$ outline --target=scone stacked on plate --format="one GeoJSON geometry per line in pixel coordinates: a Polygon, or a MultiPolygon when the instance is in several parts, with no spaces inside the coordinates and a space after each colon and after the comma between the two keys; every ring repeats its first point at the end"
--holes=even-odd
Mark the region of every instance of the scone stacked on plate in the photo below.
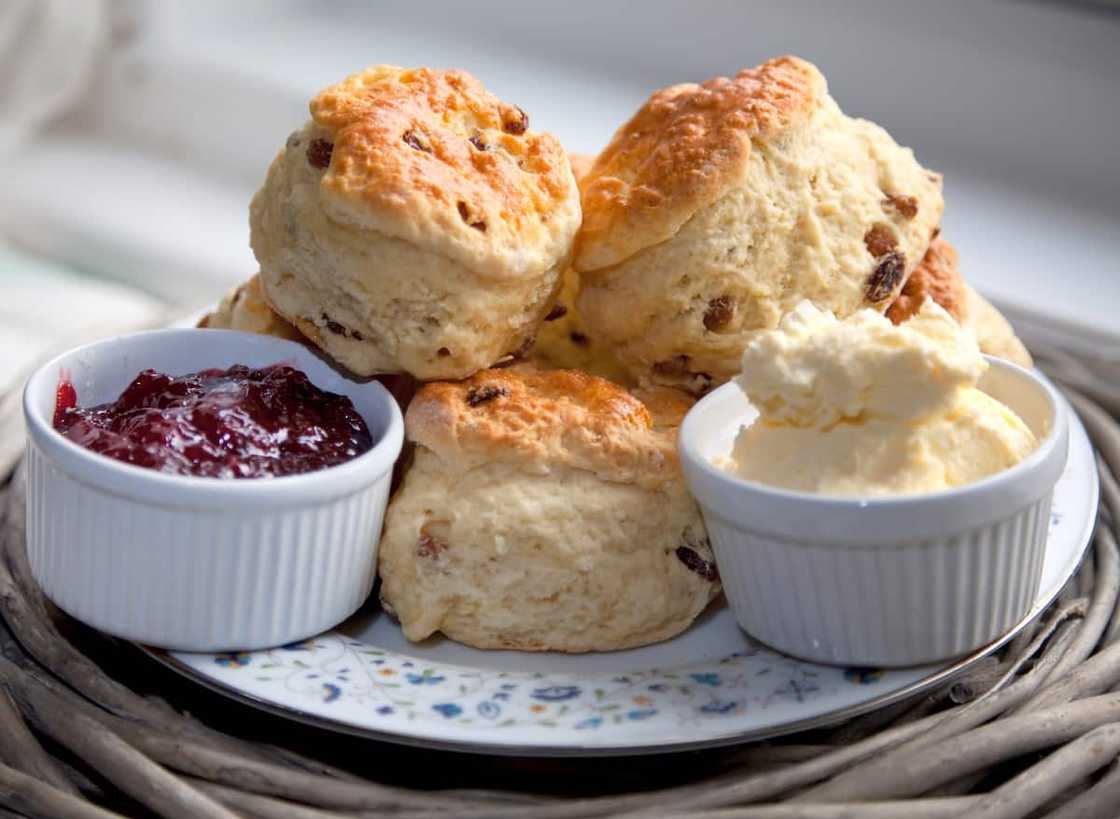
{"type": "Polygon", "coordinates": [[[560,286],[580,217],[577,189],[567,156],[554,136],[531,130],[526,112],[495,97],[467,72],[377,66],[320,92],[310,103],[311,121],[289,137],[251,206],[251,239],[266,299],[279,314],[332,357],[358,375],[405,371],[418,379],[462,378],[529,347],[560,286]]]}
{"type": "Polygon", "coordinates": [[[670,384],[700,393],[728,378],[750,333],[771,327],[790,306],[805,297],[841,316],[868,305],[904,316],[926,292],[976,331],[984,351],[1028,365],[1030,358],[1003,317],[962,281],[951,246],[935,242],[942,206],[939,175],[926,171],[879,127],[841,113],[815,66],[786,56],[735,76],[658,90],[620,130],[598,158],[564,153],[553,137],[528,130],[525,113],[494,98],[466,72],[376,66],[322,92],[311,102],[312,121],[289,139],[252,206],[253,244],[263,271],[210,318],[211,325],[288,335],[296,330],[355,373],[406,372],[422,380],[458,378],[512,357],[527,356],[539,368],[576,368],[622,383],[670,384]],[[573,268],[568,262],[579,214],[577,180],[584,207],[573,268]],[[953,269],[931,280],[923,269],[953,269]],[[471,201],[490,216],[474,220],[471,201]],[[949,276],[952,286],[928,286],[949,276]]]}
{"type": "Polygon", "coordinates": [[[207,315],[199,322],[199,326],[217,329],[231,329],[295,340],[304,340],[302,334],[274,311],[265,299],[261,287],[259,276],[254,276],[246,282],[240,285],[224,297],[215,310],[207,315]]]}
{"type": "Polygon", "coordinates": [[[610,345],[632,377],[640,382],[670,384],[701,392],[733,376],[750,333],[775,326],[782,315],[804,298],[843,316],[867,305],[885,311],[921,260],[939,224],[943,207],[940,176],[923,168],[878,125],[844,115],[828,93],[824,78],[811,63],[785,56],[727,78],[677,85],[655,92],[600,153],[582,185],[583,222],[576,241],[575,266],[581,281],[579,307],[592,332],[610,345]]]}
{"type": "Polygon", "coordinates": [[[645,394],[646,404],[611,382],[576,371],[486,370],[463,382],[430,384],[420,389],[406,413],[406,436],[415,443],[414,461],[388,511],[379,557],[382,601],[397,615],[409,640],[422,640],[437,631],[475,647],[576,652],[627,648],[666,639],[684,630],[719,592],[718,579],[699,510],[683,483],[675,448],[676,429],[692,401],[671,392],[645,394]]]}
{"type": "MultiPolygon", "coordinates": [[[[570,266],[564,273],[562,286],[556,301],[539,329],[535,343],[528,353],[527,360],[540,369],[577,369],[620,383],[628,383],[630,379],[626,371],[618,362],[603,339],[592,335],[578,309],[579,277],[570,266]]],[[[580,185],[595,161],[593,156],[571,153],[569,158],[576,181],[580,185]]]]}
{"type": "Polygon", "coordinates": [[[379,556],[382,600],[412,641],[440,633],[475,647],[576,652],[627,648],[666,639],[686,629],[721,589],[699,509],[685,488],[674,448],[679,425],[697,395],[734,375],[747,342],[805,298],[842,316],[869,305],[899,323],[930,297],[975,331],[984,350],[1029,365],[1029,357],[1003,318],[962,280],[955,250],[938,235],[942,211],[941,181],[877,125],[842,114],[815,66],[787,56],[725,78],[659,90],[617,133],[599,157],[568,156],[552,136],[531,131],[524,111],[495,98],[466,72],[375,66],[321,92],[311,103],[312,120],[290,137],[251,206],[252,243],[261,273],[231,294],[202,324],[304,339],[359,376],[394,373],[415,455],[388,510],[379,556]]]}

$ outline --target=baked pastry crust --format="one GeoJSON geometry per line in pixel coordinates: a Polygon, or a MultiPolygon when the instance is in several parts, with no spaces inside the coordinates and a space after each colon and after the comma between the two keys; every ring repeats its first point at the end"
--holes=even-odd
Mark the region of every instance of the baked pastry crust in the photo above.
{"type": "Polygon", "coordinates": [[[329,166],[321,180],[323,209],[336,221],[402,239],[447,255],[478,272],[500,278],[539,273],[567,253],[573,222],[579,222],[579,208],[573,199],[574,181],[565,151],[551,134],[530,130],[528,116],[518,107],[501,101],[466,71],[380,65],[362,71],[320,92],[309,104],[313,122],[325,131],[333,145],[329,166]]]}
{"type": "Polygon", "coordinates": [[[407,373],[421,380],[463,377],[527,349],[559,288],[579,221],[578,192],[567,156],[554,137],[530,130],[524,112],[495,98],[466,72],[378,66],[322,91],[311,103],[313,119],[288,139],[251,204],[251,245],[260,264],[264,294],[275,310],[320,348],[356,374],[407,373]]]}
{"type": "Polygon", "coordinates": [[[421,640],[437,631],[475,647],[576,652],[621,649],[665,639],[683,631],[719,592],[718,574],[697,505],[687,491],[675,459],[676,426],[692,400],[663,391],[648,395],[649,407],[618,386],[583,373],[520,369],[484,371],[462,384],[430,384],[421,389],[406,415],[406,434],[416,444],[413,464],[388,508],[379,557],[382,604],[397,616],[408,639],[421,640]]]}
{"type": "Polygon", "coordinates": [[[588,154],[569,152],[568,155],[573,174],[576,181],[577,185],[582,185],[582,181],[587,175],[591,169],[595,161],[595,156],[588,154]]]}
{"type": "Polygon", "coordinates": [[[825,79],[812,64],[788,55],[739,72],[735,78],[717,77],[700,84],[682,83],[655,92],[636,114],[616,132],[609,145],[599,154],[583,185],[582,200],[583,217],[575,260],[577,270],[596,269],[616,264],[642,249],[672,237],[697,210],[714,202],[731,186],[744,179],[753,138],[767,139],[806,119],[827,93],[825,79]]]}
{"type": "Polygon", "coordinates": [[[542,474],[558,464],[590,471],[606,480],[636,483],[650,488],[680,479],[674,434],[665,434],[665,424],[656,425],[649,408],[624,388],[604,379],[574,370],[489,369],[461,382],[429,383],[418,392],[405,414],[408,438],[430,450],[455,469],[468,469],[483,463],[506,462],[542,474]]]}
{"type": "Polygon", "coordinates": [[[931,243],[925,255],[906,283],[898,297],[888,309],[886,315],[895,324],[902,323],[918,312],[926,299],[931,298],[961,323],[964,314],[965,286],[959,267],[959,257],[955,248],[938,235],[931,243]]]}
{"type": "Polygon", "coordinates": [[[617,132],[582,183],[584,221],[576,240],[575,266],[580,278],[579,310],[593,339],[601,340],[638,383],[663,383],[700,393],[727,380],[738,371],[739,357],[754,332],[775,327],[780,318],[804,298],[843,317],[867,306],[885,312],[925,253],[943,211],[940,176],[923,168],[878,125],[842,114],[816,67],[796,57],[782,57],[728,78],[675,86],[658,92],[617,132]]]}

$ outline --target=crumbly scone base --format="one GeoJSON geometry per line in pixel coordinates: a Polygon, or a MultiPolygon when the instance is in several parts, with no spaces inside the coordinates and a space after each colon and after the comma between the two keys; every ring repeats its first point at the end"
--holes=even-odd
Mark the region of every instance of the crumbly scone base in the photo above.
{"type": "Polygon", "coordinates": [[[683,631],[720,591],[713,574],[704,575],[714,563],[697,506],[680,482],[651,491],[633,485],[607,482],[584,470],[558,466],[547,474],[531,473],[510,464],[489,464],[463,472],[419,446],[411,469],[389,508],[379,556],[382,598],[400,620],[406,636],[415,642],[438,632],[478,648],[577,652],[622,649],[664,640],[683,631]],[[683,546],[696,556],[700,570],[688,568],[676,551],[683,546]]]}
{"type": "Polygon", "coordinates": [[[614,483],[632,483],[651,489],[681,482],[674,424],[665,420],[665,401],[653,405],[659,416],[626,389],[604,379],[573,370],[543,371],[527,368],[485,370],[462,382],[438,382],[425,385],[410,403],[405,420],[407,437],[463,471],[498,462],[510,463],[536,474],[547,475],[560,466],[583,469],[614,483]]]}

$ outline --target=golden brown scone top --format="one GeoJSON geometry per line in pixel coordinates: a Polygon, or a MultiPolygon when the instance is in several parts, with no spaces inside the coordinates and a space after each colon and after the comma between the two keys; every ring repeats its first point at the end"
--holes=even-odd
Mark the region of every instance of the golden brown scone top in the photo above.
{"type": "MultiPolygon", "coordinates": [[[[574,370],[541,371],[521,368],[485,370],[462,382],[429,383],[418,391],[405,416],[407,438],[428,449],[455,468],[468,469],[484,463],[506,462],[544,475],[554,467],[565,466],[592,471],[605,480],[654,486],[679,478],[675,449],[675,430],[655,421],[654,414],[637,398],[612,382],[574,370]]],[[[668,406],[667,402],[655,408],[662,414],[668,406]]]]}
{"type": "Polygon", "coordinates": [[[902,323],[918,312],[926,299],[931,298],[959,321],[963,321],[965,296],[963,277],[959,269],[959,257],[955,248],[939,236],[933,239],[925,255],[906,283],[898,297],[888,309],[886,315],[895,324],[902,323]]]}
{"type": "Polygon", "coordinates": [[[679,427],[687,413],[696,402],[695,397],[676,388],[660,386],[630,388],[630,393],[644,404],[650,413],[655,428],[664,429],[675,429],[679,427]]]}
{"type": "Polygon", "coordinates": [[[474,76],[462,70],[411,69],[382,65],[364,70],[319,93],[309,104],[313,122],[326,133],[307,146],[309,162],[330,163],[320,183],[324,207],[333,219],[421,244],[436,244],[435,251],[447,253],[483,273],[511,275],[539,272],[565,253],[579,219],[578,195],[566,153],[552,135],[531,130],[526,112],[490,94],[474,76]]]}
{"type": "Polygon", "coordinates": [[[583,224],[577,237],[575,269],[592,270],[616,264],[642,249],[670,238],[697,210],[715,201],[727,188],[745,174],[753,138],[785,130],[796,120],[807,118],[828,92],[825,79],[813,64],[792,56],[774,58],[755,68],[741,70],[734,78],[717,77],[700,84],[679,84],[657,91],[615,135],[598,157],[582,184],[583,224]]]}

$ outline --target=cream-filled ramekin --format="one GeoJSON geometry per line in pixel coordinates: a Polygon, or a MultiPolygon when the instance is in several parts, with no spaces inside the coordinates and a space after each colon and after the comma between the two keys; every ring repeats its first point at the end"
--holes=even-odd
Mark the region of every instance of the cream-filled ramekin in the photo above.
{"type": "Polygon", "coordinates": [[[204,651],[260,648],[306,638],[340,623],[369,596],[375,576],[377,547],[393,469],[403,443],[403,417],[394,399],[379,383],[348,380],[303,345],[275,338],[223,330],[173,329],[131,334],[86,345],[57,357],[31,375],[23,394],[27,427],[27,530],[30,565],[46,596],[75,618],[116,636],[170,649],[204,651]],[[318,388],[348,396],[369,427],[375,446],[351,461],[320,471],[280,478],[227,480],[170,475],[113,460],[78,446],[53,430],[52,421],[60,376],[74,384],[81,407],[114,400],[142,369],[152,368],[175,375],[238,364],[259,367],[281,362],[303,371],[318,388]]]}
{"type": "Polygon", "coordinates": [[[1012,628],[1030,610],[1038,590],[1048,530],[1053,489],[1064,468],[1068,452],[1068,410],[1051,385],[1035,373],[990,357],[990,367],[978,387],[1013,409],[1040,439],[1040,448],[1014,467],[967,486],[922,495],[867,498],[830,497],[784,490],[741,479],[713,463],[729,454],[738,428],[753,419],[753,411],[736,383],[724,385],[697,403],[682,424],[679,443],[685,477],[703,512],[726,594],[740,625],[753,637],[787,654],[824,663],[882,666],[912,665],[955,657],[990,643],[1012,628]]]}

